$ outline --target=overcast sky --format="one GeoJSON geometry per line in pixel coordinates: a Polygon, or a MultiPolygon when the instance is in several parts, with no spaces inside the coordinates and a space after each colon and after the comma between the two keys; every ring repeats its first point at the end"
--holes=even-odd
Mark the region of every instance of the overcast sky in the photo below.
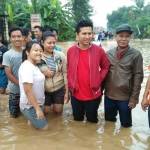
{"type": "MultiPolygon", "coordinates": [[[[110,13],[114,10],[117,10],[119,7],[126,6],[134,5],[134,1],[132,0],[89,0],[91,1],[90,3],[93,7],[93,12],[94,10],[93,14],[92,19],[94,23],[95,26],[101,26],[106,27],[107,23],[107,14],[112,14],[110,13]]],[[[64,3],[68,0],[61,0],[62,3],[64,3]]],[[[145,0],[145,2],[150,2],[150,0],[145,0]]]]}
{"type": "Polygon", "coordinates": [[[129,6],[134,4],[135,3],[131,0],[91,0],[91,5],[93,6],[94,14],[92,18],[93,21],[95,26],[101,26],[106,27],[107,21],[107,14],[112,14],[110,13],[114,10],[116,10],[120,7],[125,6],[129,6]]]}

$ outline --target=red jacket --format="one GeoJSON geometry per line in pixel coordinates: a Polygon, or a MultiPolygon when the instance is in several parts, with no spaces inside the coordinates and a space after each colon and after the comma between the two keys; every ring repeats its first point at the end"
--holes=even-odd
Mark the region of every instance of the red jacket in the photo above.
{"type": "MultiPolygon", "coordinates": [[[[102,83],[107,74],[107,73],[109,69],[110,64],[105,52],[104,51],[102,48],[97,46],[98,45],[92,44],[89,49],[89,59],[90,77],[90,86],[94,96],[97,95],[102,95],[102,88],[101,90],[102,83]]],[[[77,69],[79,58],[79,52],[80,48],[76,45],[75,45],[70,48],[69,49],[67,53],[67,71],[68,87],[69,89],[73,94],[74,90],[78,90],[78,83],[76,83],[77,69]]]]}

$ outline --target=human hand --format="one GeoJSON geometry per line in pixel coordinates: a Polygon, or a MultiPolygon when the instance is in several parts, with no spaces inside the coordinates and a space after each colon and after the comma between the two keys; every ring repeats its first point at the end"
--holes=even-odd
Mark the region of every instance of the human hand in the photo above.
{"type": "Polygon", "coordinates": [[[53,71],[47,70],[43,70],[42,73],[47,77],[52,78],[54,76],[55,72],[53,71]]]}
{"type": "Polygon", "coordinates": [[[67,104],[68,103],[70,99],[70,95],[69,92],[66,92],[64,96],[64,103],[67,104]]]}
{"type": "Polygon", "coordinates": [[[141,106],[144,112],[145,111],[146,111],[149,105],[150,104],[148,104],[146,99],[144,99],[143,101],[142,99],[141,106]]]}
{"type": "Polygon", "coordinates": [[[134,98],[130,98],[129,103],[128,105],[130,109],[134,109],[135,108],[137,103],[135,102],[137,102],[134,98]]]}
{"type": "Polygon", "coordinates": [[[143,99],[141,103],[141,108],[142,106],[143,111],[146,111],[148,107],[150,104],[150,90],[148,90],[148,91],[144,93],[143,99]]]}
{"type": "Polygon", "coordinates": [[[43,112],[40,107],[36,109],[37,120],[38,119],[45,119],[44,113],[43,112]]]}

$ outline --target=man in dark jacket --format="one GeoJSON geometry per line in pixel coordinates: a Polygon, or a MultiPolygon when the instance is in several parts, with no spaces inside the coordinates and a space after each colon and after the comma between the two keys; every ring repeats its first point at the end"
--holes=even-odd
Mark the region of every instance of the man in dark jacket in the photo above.
{"type": "Polygon", "coordinates": [[[82,121],[84,120],[84,116],[86,115],[87,121],[96,123],[98,120],[97,116],[97,112],[102,94],[102,83],[108,71],[110,63],[103,49],[102,48],[91,43],[93,36],[93,25],[91,21],[85,20],[81,20],[78,24],[76,28],[76,33],[77,41],[78,43],[73,46],[68,50],[67,55],[67,69],[68,87],[71,92],[71,101],[73,112],[74,120],[78,121],[82,121]]]}
{"type": "Polygon", "coordinates": [[[135,107],[139,100],[139,96],[141,88],[141,84],[143,80],[143,59],[141,53],[133,48],[130,47],[129,44],[131,37],[131,35],[133,32],[131,28],[128,24],[124,24],[119,26],[116,28],[116,37],[117,47],[114,48],[109,51],[108,52],[108,56],[111,64],[109,72],[106,79],[105,86],[105,103],[104,101],[105,109],[105,120],[107,121],[111,121],[115,122],[117,114],[119,111],[121,126],[125,127],[129,127],[132,126],[132,119],[131,110],[135,107]]]}

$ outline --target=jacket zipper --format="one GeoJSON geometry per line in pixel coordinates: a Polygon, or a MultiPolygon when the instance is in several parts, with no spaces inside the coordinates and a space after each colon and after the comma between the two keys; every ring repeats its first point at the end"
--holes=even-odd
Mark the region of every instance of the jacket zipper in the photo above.
{"type": "MultiPolygon", "coordinates": [[[[75,70],[75,75],[74,86],[72,87],[75,87],[76,80],[77,74],[77,70],[79,59],[79,52],[78,54],[78,58],[75,70]]],[[[73,88],[72,95],[74,93],[74,89],[76,88],[73,88]]]]}
{"type": "MultiPolygon", "coordinates": [[[[90,89],[91,87],[91,65],[90,67],[91,63],[91,59],[90,54],[90,49],[89,52],[89,66],[90,78],[90,89]]],[[[92,92],[93,94],[93,89],[92,92]]]]}

